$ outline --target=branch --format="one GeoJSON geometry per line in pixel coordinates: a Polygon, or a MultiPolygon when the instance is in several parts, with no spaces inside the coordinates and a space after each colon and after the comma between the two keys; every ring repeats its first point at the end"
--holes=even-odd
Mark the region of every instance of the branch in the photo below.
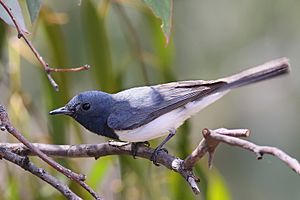
{"type": "Polygon", "coordinates": [[[18,39],[23,38],[23,39],[35,56],[40,63],[43,67],[46,73],[48,79],[51,84],[56,91],[60,90],[59,89],[58,85],[52,77],[51,74],[51,72],[75,72],[89,69],[91,67],[88,65],[86,65],[75,68],[63,69],[58,69],[49,67],[49,65],[43,58],[35,48],[25,35],[25,34],[18,23],[14,15],[11,10],[6,4],[4,1],[0,0],[0,4],[5,10],[10,17],[16,28],[18,33],[18,39]]]}
{"type": "MultiPolygon", "coordinates": [[[[186,158],[184,162],[184,166],[189,169],[192,169],[195,164],[196,164],[207,152],[209,157],[208,162],[210,168],[212,165],[213,156],[216,148],[220,142],[207,137],[206,138],[208,129],[204,129],[202,132],[204,137],[200,142],[199,144],[191,154],[186,158]]],[[[221,129],[216,129],[215,132],[217,132],[226,136],[237,137],[247,137],[250,135],[250,131],[246,129],[238,129],[230,130],[223,128],[219,128],[221,129]]]]}
{"type": "Polygon", "coordinates": [[[293,158],[283,151],[275,147],[267,146],[260,146],[248,141],[236,137],[239,136],[243,136],[247,137],[251,133],[246,129],[235,129],[237,130],[220,129],[213,130],[207,129],[203,129],[202,133],[204,137],[198,146],[191,155],[186,158],[184,162],[184,166],[189,169],[193,167],[199,159],[201,159],[205,153],[209,153],[209,166],[211,166],[213,156],[216,148],[220,142],[225,143],[232,146],[236,146],[252,152],[255,154],[257,159],[262,159],[264,154],[272,155],[276,157],[298,174],[300,175],[300,163],[294,158],[293,158]]]}
{"type": "Polygon", "coordinates": [[[90,187],[83,182],[84,181],[86,177],[82,174],[78,174],[64,167],[55,161],[50,158],[45,154],[33,145],[12,125],[4,108],[1,104],[0,107],[0,130],[4,131],[5,130],[6,130],[26,146],[28,149],[47,163],[52,167],[66,176],[72,180],[78,183],[85,189],[96,199],[101,199],[90,187]]]}
{"type": "MultiPolygon", "coordinates": [[[[261,159],[263,154],[268,154],[273,155],[281,160],[297,173],[300,174],[300,165],[298,161],[288,155],[278,148],[265,146],[259,146],[248,141],[236,137],[248,137],[250,133],[248,129],[238,129],[230,130],[222,128],[217,130],[204,129],[203,132],[204,137],[196,149],[184,160],[168,154],[163,151],[160,152],[157,158],[158,163],[180,174],[189,184],[196,195],[200,192],[197,183],[199,180],[194,174],[192,170],[196,163],[208,152],[209,158],[209,166],[211,166],[214,153],[216,148],[221,141],[232,146],[237,146],[253,152],[257,155],[260,155],[256,158],[261,159]]],[[[67,145],[57,145],[43,144],[35,143],[33,145],[49,156],[58,157],[67,157],[71,158],[82,157],[95,157],[96,159],[100,157],[112,155],[132,155],[132,147],[130,143],[114,142],[107,142],[109,143],[93,144],[67,145]]],[[[31,156],[35,154],[22,144],[0,143],[0,147],[7,148],[17,154],[24,156],[31,156]]],[[[144,145],[142,145],[137,149],[136,156],[150,160],[154,149],[144,145]]]]}
{"type": "MultiPolygon", "coordinates": [[[[97,159],[104,156],[115,155],[132,155],[132,148],[131,144],[127,143],[119,142],[106,142],[108,143],[94,144],[66,145],[55,145],[45,144],[33,143],[34,146],[46,154],[50,156],[57,157],[67,157],[71,158],[82,157],[94,157],[97,159]]],[[[195,194],[198,194],[200,191],[196,183],[200,181],[199,180],[190,169],[185,169],[182,164],[183,160],[178,158],[163,151],[161,151],[157,157],[157,163],[162,165],[169,169],[173,170],[183,176],[193,190],[195,194]]],[[[17,154],[25,156],[31,156],[35,154],[22,144],[0,143],[0,147],[7,148],[17,154]]],[[[154,149],[149,147],[145,145],[139,145],[136,154],[137,157],[144,158],[150,161],[154,149]]]]}
{"type": "Polygon", "coordinates": [[[30,172],[31,173],[49,184],[62,193],[67,199],[72,200],[82,200],[81,198],[76,195],[73,191],[69,189],[69,187],[64,184],[44,170],[44,169],[36,167],[34,164],[29,161],[28,157],[23,157],[14,153],[13,153],[5,148],[0,147],[0,157],[5,159],[19,166],[25,170],[30,172]]]}

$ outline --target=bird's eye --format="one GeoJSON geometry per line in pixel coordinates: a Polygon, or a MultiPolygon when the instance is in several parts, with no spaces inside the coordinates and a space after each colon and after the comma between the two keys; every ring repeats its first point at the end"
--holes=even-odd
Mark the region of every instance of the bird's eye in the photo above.
{"type": "Polygon", "coordinates": [[[83,104],[82,105],[82,109],[86,111],[90,109],[90,104],[89,103],[85,103],[83,104]]]}

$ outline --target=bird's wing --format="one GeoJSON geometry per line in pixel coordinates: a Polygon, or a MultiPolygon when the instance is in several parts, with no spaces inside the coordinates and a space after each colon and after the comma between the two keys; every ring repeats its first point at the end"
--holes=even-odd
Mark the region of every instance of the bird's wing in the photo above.
{"type": "Polygon", "coordinates": [[[180,107],[181,107],[190,102],[195,101],[219,91],[221,87],[227,84],[227,82],[221,81],[207,81],[197,80],[195,81],[185,81],[175,82],[147,87],[134,88],[120,92],[115,95],[119,102],[114,107],[112,112],[108,118],[107,122],[109,127],[115,130],[132,130],[150,122],[160,116],[180,107]]]}

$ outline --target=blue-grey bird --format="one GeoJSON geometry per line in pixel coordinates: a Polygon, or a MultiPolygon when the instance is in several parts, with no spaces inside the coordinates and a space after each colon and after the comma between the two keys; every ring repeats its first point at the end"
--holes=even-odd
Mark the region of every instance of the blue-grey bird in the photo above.
{"type": "Polygon", "coordinates": [[[170,138],[175,135],[176,129],[183,124],[183,122],[198,112],[205,107],[223,96],[232,89],[285,74],[289,72],[289,63],[287,58],[280,58],[252,68],[228,77],[210,81],[194,80],[174,82],[150,86],[136,87],[119,92],[115,94],[111,94],[100,91],[88,91],[80,93],[74,97],[63,107],[50,111],[50,115],[61,114],[69,115],[86,128],[96,134],[123,141],[132,142],[143,142],[163,136],[168,135],[156,149],[153,158],[155,159],[157,153],[170,138]]]}

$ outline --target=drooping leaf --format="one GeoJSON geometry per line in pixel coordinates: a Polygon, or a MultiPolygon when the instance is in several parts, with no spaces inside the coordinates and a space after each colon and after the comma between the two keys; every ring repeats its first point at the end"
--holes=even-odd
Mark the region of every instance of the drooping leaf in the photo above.
{"type": "Polygon", "coordinates": [[[212,175],[209,179],[209,184],[207,194],[207,199],[210,200],[230,200],[231,198],[230,193],[227,186],[222,177],[221,174],[219,174],[217,170],[213,170],[213,174],[212,175]]]}
{"type": "Polygon", "coordinates": [[[101,159],[93,164],[91,170],[90,168],[88,177],[87,182],[91,187],[96,188],[98,187],[99,183],[101,183],[102,182],[105,175],[105,174],[109,168],[112,164],[112,158],[110,157],[102,157],[101,159]]]}
{"type": "MultiPolygon", "coordinates": [[[[28,33],[28,31],[26,28],[23,16],[18,0],[2,0],[2,3],[4,3],[11,11],[11,12],[19,26],[20,26],[20,28],[23,32],[28,33]]],[[[1,4],[0,5],[0,17],[3,21],[12,26],[16,26],[15,25],[7,12],[4,8],[2,4],[1,4]]]]}
{"type": "Polygon", "coordinates": [[[87,46],[89,63],[90,63],[92,67],[89,73],[93,73],[96,81],[100,88],[105,91],[109,92],[113,92],[114,88],[114,75],[112,69],[112,64],[111,57],[110,46],[106,30],[105,21],[105,15],[100,14],[97,9],[93,2],[94,1],[87,0],[82,2],[82,15],[83,29],[87,46]]]}
{"type": "Polygon", "coordinates": [[[157,17],[161,19],[162,22],[161,27],[166,39],[166,44],[170,43],[169,42],[171,32],[172,24],[172,20],[173,4],[173,0],[144,0],[144,1],[147,5],[153,12],[157,17]]]}
{"type": "Polygon", "coordinates": [[[159,27],[159,23],[155,16],[150,13],[145,13],[145,19],[146,17],[148,23],[147,26],[149,26],[151,31],[152,40],[151,43],[153,46],[153,56],[155,56],[156,60],[157,60],[155,66],[160,71],[159,74],[161,74],[163,79],[162,81],[164,82],[168,82],[175,81],[176,79],[174,73],[174,69],[172,68],[174,65],[174,45],[171,41],[166,49],[164,46],[165,37],[161,34],[161,31],[159,27]]]}
{"type": "MultiPolygon", "coordinates": [[[[48,44],[47,49],[49,54],[43,55],[47,60],[47,56],[52,58],[51,61],[51,66],[68,66],[68,59],[66,45],[66,40],[63,39],[64,37],[60,24],[54,24],[48,21],[47,18],[51,13],[51,10],[45,8],[41,10],[41,16],[40,14],[41,24],[43,25],[48,44]]],[[[68,75],[64,73],[55,73],[55,79],[58,83],[61,89],[62,90],[58,93],[53,90],[47,79],[44,79],[44,82],[47,89],[45,95],[45,99],[49,107],[47,109],[49,110],[56,107],[63,105],[70,99],[68,81],[68,75]]],[[[64,131],[66,126],[66,121],[62,120],[57,117],[50,117],[49,120],[50,120],[49,124],[52,130],[50,132],[54,143],[58,144],[66,142],[66,132],[64,131]]]]}
{"type": "Polygon", "coordinates": [[[30,16],[31,22],[33,23],[38,15],[39,12],[41,7],[41,0],[26,0],[27,5],[30,16]]]}

